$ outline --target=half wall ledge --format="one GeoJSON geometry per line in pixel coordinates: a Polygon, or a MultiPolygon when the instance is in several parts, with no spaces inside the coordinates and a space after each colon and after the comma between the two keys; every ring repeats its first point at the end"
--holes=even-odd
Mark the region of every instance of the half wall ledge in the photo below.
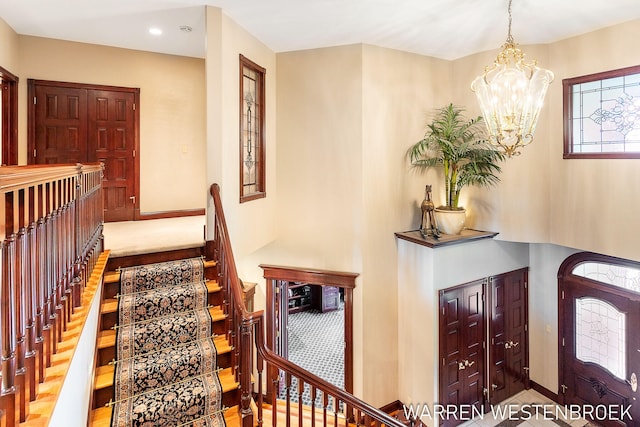
{"type": "Polygon", "coordinates": [[[436,239],[432,237],[423,237],[419,230],[406,231],[402,232],[396,232],[395,236],[400,239],[408,241],[431,248],[435,248],[489,238],[493,238],[498,234],[497,232],[483,231],[471,229],[463,229],[459,235],[441,234],[440,238],[436,239]]]}

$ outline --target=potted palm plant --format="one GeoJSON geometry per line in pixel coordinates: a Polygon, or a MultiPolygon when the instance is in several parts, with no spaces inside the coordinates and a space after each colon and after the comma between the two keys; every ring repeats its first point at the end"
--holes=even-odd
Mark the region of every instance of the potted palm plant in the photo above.
{"type": "Polygon", "coordinates": [[[450,104],[435,111],[432,121],[428,124],[424,137],[408,149],[408,153],[413,167],[422,168],[442,168],[444,175],[445,192],[446,204],[435,209],[439,230],[446,234],[459,234],[464,225],[465,209],[459,206],[460,191],[467,185],[490,186],[499,182],[498,174],[501,170],[499,162],[505,158],[501,152],[493,149],[486,139],[486,130],[482,116],[470,119],[465,117],[463,108],[450,104]],[[448,214],[452,214],[458,218],[450,220],[448,214]]]}

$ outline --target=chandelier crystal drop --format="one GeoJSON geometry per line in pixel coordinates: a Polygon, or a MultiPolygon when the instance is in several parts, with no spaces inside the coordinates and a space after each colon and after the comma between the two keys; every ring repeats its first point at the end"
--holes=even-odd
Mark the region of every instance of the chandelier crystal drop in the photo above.
{"type": "Polygon", "coordinates": [[[520,149],[533,141],[533,136],[546,93],[548,87],[554,78],[553,72],[538,67],[535,59],[529,62],[525,61],[525,55],[514,41],[511,32],[511,24],[512,20],[511,7],[512,0],[509,0],[508,12],[509,18],[508,37],[496,59],[492,65],[485,67],[485,71],[472,82],[471,88],[476,94],[488,129],[490,142],[498,148],[503,150],[508,157],[520,154],[520,149]]]}

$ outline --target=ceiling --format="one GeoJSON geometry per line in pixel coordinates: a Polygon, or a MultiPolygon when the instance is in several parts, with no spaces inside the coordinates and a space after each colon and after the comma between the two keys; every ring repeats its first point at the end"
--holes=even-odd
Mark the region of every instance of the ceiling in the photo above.
{"type": "MultiPolygon", "coordinates": [[[[499,48],[506,39],[508,26],[508,0],[0,0],[0,17],[19,34],[51,38],[203,58],[205,50],[205,5],[220,7],[225,14],[276,52],[280,52],[357,43],[371,44],[446,59],[455,59],[474,53],[499,48]],[[153,26],[163,29],[163,35],[153,36],[147,30],[153,26]],[[180,31],[180,26],[191,26],[191,32],[180,31]]],[[[640,0],[513,0],[512,11],[513,19],[512,34],[518,44],[548,43],[623,22],[640,18],[640,0]]]]}

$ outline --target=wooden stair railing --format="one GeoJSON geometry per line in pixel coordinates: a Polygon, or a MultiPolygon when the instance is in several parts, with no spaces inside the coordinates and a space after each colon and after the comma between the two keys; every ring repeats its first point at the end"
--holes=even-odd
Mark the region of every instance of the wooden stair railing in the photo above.
{"type": "Polygon", "coordinates": [[[4,422],[10,427],[27,420],[29,403],[36,399],[39,385],[45,380],[45,369],[51,366],[51,356],[57,352],[59,343],[75,308],[80,305],[83,289],[102,250],[103,204],[102,197],[102,164],[77,165],[41,165],[0,167],[0,301],[0,323],[1,363],[0,408],[4,422]]]}
{"type": "Polygon", "coordinates": [[[293,423],[316,426],[316,424],[326,426],[330,423],[336,427],[340,424],[347,426],[353,425],[402,427],[404,424],[392,417],[274,353],[265,343],[265,317],[263,311],[248,312],[243,300],[241,283],[238,276],[221,200],[219,185],[214,183],[209,190],[213,198],[215,212],[214,227],[213,258],[217,263],[219,283],[224,293],[226,311],[229,315],[227,330],[229,342],[234,348],[233,366],[240,383],[241,393],[241,400],[239,408],[242,427],[262,426],[264,405],[263,380],[268,380],[276,391],[280,387],[282,375],[287,392],[284,402],[280,402],[276,393],[272,393],[270,405],[272,418],[271,425],[276,427],[280,421],[288,427],[293,423]],[[295,377],[297,384],[295,391],[299,403],[307,384],[313,397],[319,397],[321,404],[319,408],[312,404],[308,409],[301,404],[291,403],[291,388],[295,377]],[[255,391],[257,398],[257,419],[255,424],[251,401],[255,391]],[[257,384],[255,390],[252,380],[253,372],[257,373],[257,384]],[[284,411],[279,411],[279,405],[284,405],[284,411]],[[304,420],[310,418],[310,424],[304,420]],[[265,379],[265,367],[267,374],[265,379]]]}

